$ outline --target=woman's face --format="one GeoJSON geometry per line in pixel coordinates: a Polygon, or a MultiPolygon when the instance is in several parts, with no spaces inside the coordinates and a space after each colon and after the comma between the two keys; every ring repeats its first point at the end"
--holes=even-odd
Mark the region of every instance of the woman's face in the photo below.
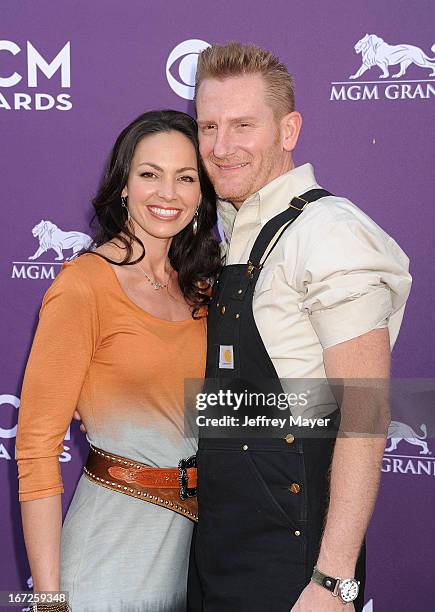
{"type": "Polygon", "coordinates": [[[190,223],[200,202],[201,195],[196,155],[194,146],[184,134],[176,131],[170,131],[145,136],[136,146],[129,173],[127,184],[121,194],[128,197],[128,206],[132,221],[148,234],[157,238],[170,238],[176,235],[190,223]]]}

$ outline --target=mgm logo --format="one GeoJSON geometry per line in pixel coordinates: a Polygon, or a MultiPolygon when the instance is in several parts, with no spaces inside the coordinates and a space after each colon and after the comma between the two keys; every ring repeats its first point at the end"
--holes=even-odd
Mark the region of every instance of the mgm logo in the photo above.
{"type": "Polygon", "coordinates": [[[56,272],[56,267],[60,267],[65,260],[70,260],[75,257],[82,251],[90,248],[92,244],[92,240],[90,236],[84,233],[77,231],[63,231],[56,225],[50,221],[46,220],[42,220],[32,228],[32,236],[38,240],[39,245],[34,254],[28,257],[28,261],[24,262],[20,261],[13,262],[11,278],[20,279],[40,280],[49,279],[54,279],[56,272]],[[42,255],[53,250],[56,256],[54,261],[50,262],[36,262],[42,255]],[[72,251],[65,259],[64,251],[72,251]],[[30,264],[29,261],[35,262],[30,264]]]}
{"type": "MultiPolygon", "coordinates": [[[[390,100],[405,100],[428,99],[435,97],[435,56],[430,56],[417,46],[407,44],[391,45],[375,34],[367,34],[354,45],[354,52],[361,55],[361,62],[359,68],[348,77],[349,81],[331,81],[330,101],[370,101],[383,99],[390,100]],[[417,74],[411,76],[410,80],[405,79],[407,70],[412,67],[417,74]],[[425,74],[419,73],[416,68],[431,71],[425,74]],[[397,65],[397,71],[390,75],[390,70],[397,65]],[[355,82],[362,77],[369,80],[362,80],[355,82]]],[[[431,51],[435,54],[435,45],[431,45],[431,51]]]]}
{"type": "Polygon", "coordinates": [[[385,450],[385,454],[383,460],[382,472],[398,474],[406,474],[422,476],[435,476],[435,458],[431,458],[432,452],[428,445],[427,428],[425,424],[420,425],[421,434],[417,433],[412,427],[405,423],[397,421],[392,421],[389,427],[388,433],[389,443],[385,450]],[[396,452],[398,449],[400,443],[400,454],[396,452]]]}

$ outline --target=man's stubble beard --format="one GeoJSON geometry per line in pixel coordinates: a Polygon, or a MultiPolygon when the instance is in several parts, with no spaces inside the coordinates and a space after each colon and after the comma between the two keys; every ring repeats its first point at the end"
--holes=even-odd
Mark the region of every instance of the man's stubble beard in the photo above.
{"type": "MultiPolygon", "coordinates": [[[[260,170],[264,168],[267,163],[267,169],[264,175],[264,179],[257,182],[256,179],[259,173],[254,170],[251,175],[250,179],[246,181],[246,185],[242,185],[238,192],[226,192],[225,189],[218,189],[212,176],[205,165],[208,176],[214,187],[217,195],[219,199],[241,205],[247,199],[256,193],[280,174],[277,172],[275,177],[272,169],[279,167],[279,154],[275,149],[275,145],[279,145],[280,141],[280,135],[278,130],[275,131],[273,144],[268,152],[263,155],[260,165],[260,170]]],[[[243,162],[235,160],[230,160],[234,163],[243,163],[243,162]]],[[[210,160],[210,166],[214,163],[210,160]]]]}
{"type": "MultiPolygon", "coordinates": [[[[216,180],[212,173],[208,168],[207,163],[203,163],[205,168],[209,179],[213,185],[217,196],[221,200],[228,201],[234,203],[242,203],[250,196],[249,186],[254,181],[250,180],[247,180],[247,185],[241,192],[240,190],[236,192],[232,191],[227,191],[225,187],[219,187],[216,180]]],[[[214,162],[210,161],[210,166],[213,167],[213,163],[214,162]]],[[[232,159],[232,161],[232,163],[236,163],[232,159]]],[[[237,162],[242,164],[243,162],[237,162]]]]}
{"type": "Polygon", "coordinates": [[[264,168],[265,163],[267,163],[267,169],[264,180],[256,181],[257,174],[254,169],[247,180],[242,183],[237,191],[226,190],[225,187],[220,187],[216,184],[212,175],[208,172],[210,180],[214,186],[217,195],[219,199],[240,205],[251,196],[256,193],[269,182],[269,177],[275,164],[275,157],[271,155],[264,158],[260,167],[264,168]]]}
{"type": "Polygon", "coordinates": [[[221,200],[228,201],[234,204],[242,204],[250,195],[249,189],[246,193],[240,192],[236,193],[228,192],[216,192],[219,199],[221,200]]]}

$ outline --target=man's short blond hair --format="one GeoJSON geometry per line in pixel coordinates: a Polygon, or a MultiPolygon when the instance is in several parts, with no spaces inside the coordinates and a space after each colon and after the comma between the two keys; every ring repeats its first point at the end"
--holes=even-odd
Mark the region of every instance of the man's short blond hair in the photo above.
{"type": "Polygon", "coordinates": [[[293,80],[285,65],[271,52],[251,44],[244,44],[232,41],[223,45],[215,44],[205,49],[199,54],[196,77],[196,94],[201,83],[204,79],[221,79],[240,76],[247,74],[261,74],[266,82],[267,94],[275,113],[280,117],[295,110],[295,104],[293,80]]]}

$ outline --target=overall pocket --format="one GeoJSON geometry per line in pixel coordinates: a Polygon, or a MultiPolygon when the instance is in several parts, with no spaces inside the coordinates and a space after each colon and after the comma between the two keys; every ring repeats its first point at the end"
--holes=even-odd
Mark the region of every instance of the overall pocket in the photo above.
{"type": "Polygon", "coordinates": [[[290,528],[295,530],[304,525],[306,516],[306,498],[304,465],[303,456],[298,453],[291,453],[276,451],[266,451],[250,450],[243,453],[246,463],[251,474],[256,483],[256,487],[260,501],[271,515],[278,519],[290,528]]]}

